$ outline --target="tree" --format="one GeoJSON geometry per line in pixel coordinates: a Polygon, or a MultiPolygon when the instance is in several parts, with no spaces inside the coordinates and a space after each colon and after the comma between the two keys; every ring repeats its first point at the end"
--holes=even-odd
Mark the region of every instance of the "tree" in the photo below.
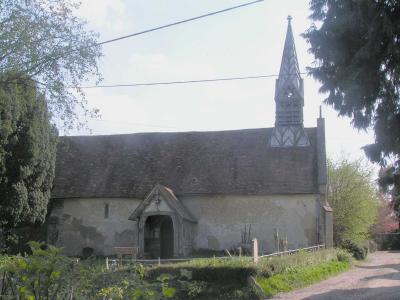
{"type": "Polygon", "coordinates": [[[50,1],[34,0],[0,0],[0,74],[13,72],[14,77],[7,76],[8,82],[0,82],[1,87],[11,82],[21,83],[22,80],[33,79],[38,83],[37,89],[46,96],[48,106],[54,117],[58,117],[66,129],[79,124],[77,116],[78,110],[87,114],[91,113],[86,106],[85,95],[79,85],[93,75],[97,80],[101,80],[97,65],[97,59],[101,56],[100,47],[96,40],[97,36],[94,32],[85,30],[86,23],[73,15],[73,11],[79,6],[74,0],[54,0],[50,1]]]}
{"type": "Polygon", "coordinates": [[[376,189],[371,179],[371,171],[361,160],[351,161],[343,158],[335,162],[328,160],[328,198],[333,208],[334,238],[335,245],[341,245],[345,240],[360,241],[368,238],[370,228],[375,222],[377,215],[379,202],[376,189]]]}
{"type": "Polygon", "coordinates": [[[376,224],[374,224],[373,229],[373,233],[377,234],[388,233],[394,232],[399,229],[398,219],[396,217],[395,212],[391,203],[391,199],[384,194],[381,193],[379,196],[380,204],[379,204],[377,220],[376,224]]]}
{"type": "Polygon", "coordinates": [[[381,169],[379,176],[379,183],[382,188],[383,192],[390,196],[390,204],[394,210],[394,214],[397,219],[398,224],[400,227],[400,173],[400,169],[393,166],[389,166],[389,167],[381,169]]]}
{"type": "MultiPolygon", "coordinates": [[[[0,233],[2,232],[3,243],[9,245],[13,230],[19,226],[43,222],[45,218],[54,175],[57,137],[57,131],[50,121],[50,116],[44,96],[37,88],[35,82],[24,79],[24,83],[15,83],[0,87],[0,196],[0,233]]],[[[6,75],[1,75],[0,80],[7,80],[6,75]]],[[[14,78],[15,73],[8,76],[14,78]]]]}
{"type": "Polygon", "coordinates": [[[389,168],[386,174],[388,180],[382,180],[387,184],[396,186],[392,189],[395,193],[393,204],[400,217],[400,41],[400,3],[396,0],[377,0],[373,1],[355,0],[311,0],[310,7],[312,12],[311,19],[317,22],[318,26],[313,24],[304,35],[311,47],[310,51],[315,57],[314,67],[309,68],[310,73],[322,83],[320,91],[327,94],[325,102],[337,110],[339,115],[350,117],[354,126],[359,129],[374,128],[375,142],[363,148],[371,161],[386,165],[389,159],[394,159],[393,168],[389,168]]]}

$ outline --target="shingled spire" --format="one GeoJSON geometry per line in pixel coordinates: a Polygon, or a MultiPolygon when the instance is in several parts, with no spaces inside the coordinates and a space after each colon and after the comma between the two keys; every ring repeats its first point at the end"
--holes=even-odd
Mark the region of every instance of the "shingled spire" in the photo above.
{"type": "Polygon", "coordinates": [[[278,80],[276,80],[275,93],[276,112],[275,127],[269,144],[274,147],[307,146],[310,144],[303,127],[303,115],[304,97],[303,80],[300,75],[300,71],[296,52],[291,24],[292,17],[288,16],[288,26],[278,80]]]}

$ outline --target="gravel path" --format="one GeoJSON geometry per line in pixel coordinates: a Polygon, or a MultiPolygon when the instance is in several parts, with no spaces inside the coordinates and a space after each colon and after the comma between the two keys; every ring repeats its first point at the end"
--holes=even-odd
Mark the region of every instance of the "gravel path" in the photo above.
{"type": "Polygon", "coordinates": [[[288,293],[279,294],[273,299],[287,299],[293,300],[297,299],[318,300],[339,300],[343,299],[350,300],[358,299],[385,300],[391,300],[393,299],[400,300],[400,252],[386,252],[380,251],[370,255],[368,261],[357,266],[351,270],[342,274],[311,286],[288,293]]]}

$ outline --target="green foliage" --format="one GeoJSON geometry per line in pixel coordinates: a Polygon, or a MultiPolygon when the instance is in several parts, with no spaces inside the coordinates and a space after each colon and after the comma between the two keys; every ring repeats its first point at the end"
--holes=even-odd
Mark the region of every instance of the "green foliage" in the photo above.
{"type": "Polygon", "coordinates": [[[176,297],[180,299],[194,298],[199,299],[258,299],[259,296],[256,291],[247,285],[248,277],[257,275],[260,278],[267,278],[275,275],[300,269],[311,266],[317,266],[323,263],[334,261],[339,261],[339,257],[344,263],[350,264],[352,260],[350,254],[343,250],[331,249],[327,249],[314,252],[307,252],[303,251],[290,255],[278,257],[261,258],[259,262],[255,265],[250,259],[242,258],[216,259],[196,259],[189,262],[151,267],[146,273],[147,278],[155,278],[161,274],[170,274],[176,279],[173,283],[177,290],[176,297]]]}
{"type": "Polygon", "coordinates": [[[334,241],[336,245],[341,245],[342,241],[349,240],[360,241],[368,238],[370,229],[375,222],[378,213],[379,201],[376,189],[371,178],[371,170],[364,164],[360,160],[352,161],[342,158],[336,162],[328,161],[328,198],[333,208],[333,221],[334,241]]]}
{"type": "Polygon", "coordinates": [[[327,278],[349,269],[350,265],[349,262],[341,261],[329,261],[331,262],[326,262],[315,265],[304,266],[300,268],[294,268],[272,276],[267,278],[263,277],[257,277],[256,279],[262,288],[266,296],[270,297],[280,292],[288,292],[294,289],[303,287],[327,278]]]}
{"type": "Polygon", "coordinates": [[[337,259],[337,249],[326,249],[315,252],[308,252],[302,251],[286,256],[276,257],[264,258],[260,260],[257,266],[257,274],[263,276],[268,277],[285,272],[294,268],[299,268],[320,263],[337,259]]]}
{"type": "Polygon", "coordinates": [[[79,86],[91,76],[100,79],[96,60],[101,56],[100,47],[97,43],[97,34],[86,29],[86,23],[75,16],[74,12],[79,6],[79,2],[74,0],[54,0],[50,1],[32,0],[28,1],[22,0],[0,0],[0,74],[5,72],[16,71],[13,77],[0,81],[0,86],[6,86],[11,82],[25,82],[25,77],[32,78],[41,82],[40,91],[44,93],[50,109],[54,116],[58,116],[64,124],[69,127],[77,120],[77,112],[80,107],[79,113],[90,113],[85,107],[86,102],[82,88],[70,88],[79,86]]]}
{"type": "Polygon", "coordinates": [[[341,249],[337,249],[337,260],[341,262],[346,262],[350,264],[351,264],[353,260],[353,256],[352,253],[348,252],[347,250],[341,249]]]}
{"type": "MultiPolygon", "coordinates": [[[[10,84],[4,87],[0,87],[0,193],[0,227],[3,231],[4,244],[8,245],[19,241],[13,239],[18,237],[13,234],[13,229],[18,226],[26,224],[42,223],[45,218],[54,175],[57,134],[55,127],[50,124],[50,115],[43,95],[37,91],[36,84],[32,81],[26,81],[30,84],[10,84]]],[[[0,76],[0,81],[7,78],[13,74],[0,76]]]]}
{"type": "MultiPolygon", "coordinates": [[[[248,276],[255,274],[256,270],[255,266],[247,259],[236,258],[230,259],[213,259],[198,259],[183,263],[158,266],[147,270],[146,275],[149,278],[155,278],[163,274],[170,274],[175,277],[179,277],[182,276],[182,270],[187,271],[183,273],[189,272],[191,279],[198,281],[213,282],[222,282],[226,281],[235,282],[246,282],[248,276]]],[[[187,278],[187,275],[183,276],[187,278]]]]}
{"type": "Polygon", "coordinates": [[[385,164],[388,158],[394,157],[396,161],[389,175],[394,186],[394,206],[400,217],[400,139],[398,138],[400,130],[400,51],[400,7],[398,1],[378,0],[374,1],[354,0],[331,1],[327,0],[311,0],[310,4],[312,13],[311,17],[318,25],[313,24],[304,35],[311,46],[310,50],[315,58],[315,65],[308,69],[314,77],[321,82],[321,92],[327,93],[326,103],[332,106],[340,115],[351,117],[353,125],[357,128],[364,129],[373,126],[375,134],[375,143],[365,147],[365,152],[372,161],[385,164]]]}
{"type": "Polygon", "coordinates": [[[2,274],[1,283],[0,299],[9,297],[17,299],[66,299],[72,283],[73,263],[71,260],[61,255],[59,248],[50,247],[44,251],[41,244],[35,242],[31,242],[32,255],[28,256],[4,256],[0,258],[0,274],[2,274]]]}
{"type": "Polygon", "coordinates": [[[346,240],[342,242],[341,246],[344,250],[345,249],[351,253],[355,259],[360,260],[362,260],[366,258],[368,254],[369,250],[367,244],[359,242],[357,243],[353,241],[349,240],[346,240]]]}
{"type": "Polygon", "coordinates": [[[68,299],[72,298],[81,300],[106,299],[114,299],[153,300],[173,298],[177,290],[169,284],[172,279],[171,275],[163,275],[155,281],[146,281],[143,277],[143,265],[136,265],[132,270],[110,271],[105,270],[104,265],[93,259],[89,259],[82,262],[63,256],[60,248],[50,247],[45,250],[43,245],[36,242],[30,242],[32,254],[24,256],[0,256],[0,299],[40,299],[44,300],[55,299],[68,299]]]}
{"type": "Polygon", "coordinates": [[[198,297],[199,295],[204,292],[207,287],[207,282],[201,281],[185,281],[183,280],[180,282],[186,292],[188,297],[191,299],[199,298],[198,297]]]}
{"type": "Polygon", "coordinates": [[[142,281],[138,280],[133,277],[129,278],[126,278],[112,284],[109,282],[105,283],[106,287],[101,288],[94,297],[86,298],[87,299],[105,299],[122,300],[126,299],[139,300],[155,300],[168,298],[172,298],[175,293],[175,289],[167,286],[168,284],[167,282],[163,282],[163,287],[161,293],[158,291],[159,287],[159,284],[152,284],[142,281]]]}
{"type": "MultiPolygon", "coordinates": [[[[0,290],[0,299],[31,299],[67,299],[71,298],[83,300],[120,300],[124,299],[143,300],[180,299],[259,299],[264,298],[254,288],[248,285],[248,276],[241,275],[239,282],[235,276],[235,269],[241,270],[245,267],[252,267],[252,275],[257,275],[261,278],[269,277],[274,279],[276,275],[283,274],[302,273],[303,268],[316,267],[327,262],[341,261],[348,264],[350,260],[338,258],[346,253],[342,250],[329,249],[311,253],[301,252],[288,256],[261,259],[260,263],[255,265],[249,260],[233,258],[217,262],[212,259],[195,260],[190,262],[172,265],[168,268],[154,267],[146,267],[140,264],[136,264],[122,269],[113,271],[105,270],[104,262],[91,258],[79,262],[61,255],[61,249],[52,247],[45,249],[39,243],[31,243],[32,254],[25,256],[6,256],[0,257],[0,274],[2,274],[0,286],[4,290],[0,290]],[[214,272],[210,269],[213,265],[216,270],[223,268],[225,278],[218,278],[214,276],[203,281],[193,279],[194,273],[190,270],[190,266],[199,269],[203,267],[206,273],[201,273],[203,277],[214,272]],[[162,273],[155,278],[146,277],[146,268],[168,271],[175,274],[162,273]],[[265,272],[266,266],[273,267],[274,271],[265,272]]],[[[322,278],[312,274],[305,273],[307,277],[300,279],[307,283],[316,278],[322,278]]]]}

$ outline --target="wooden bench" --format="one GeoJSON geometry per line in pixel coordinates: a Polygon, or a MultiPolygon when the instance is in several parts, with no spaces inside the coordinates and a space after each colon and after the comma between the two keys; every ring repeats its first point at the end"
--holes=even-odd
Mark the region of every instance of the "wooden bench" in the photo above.
{"type": "Polygon", "coordinates": [[[113,247],[114,250],[118,258],[121,259],[124,255],[128,255],[131,256],[132,260],[135,260],[137,257],[139,250],[139,248],[137,247],[113,247]]]}

